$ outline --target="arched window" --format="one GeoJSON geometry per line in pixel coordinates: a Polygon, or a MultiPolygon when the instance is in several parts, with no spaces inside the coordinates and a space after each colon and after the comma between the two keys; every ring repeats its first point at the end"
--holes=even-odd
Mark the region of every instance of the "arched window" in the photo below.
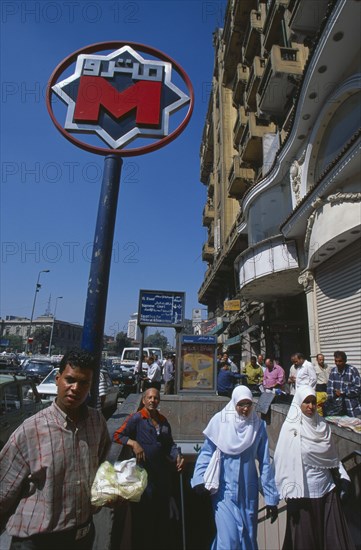
{"type": "Polygon", "coordinates": [[[324,171],[335,159],[345,145],[359,129],[360,125],[360,117],[361,113],[360,104],[361,92],[357,92],[348,97],[339,107],[334,113],[322,134],[321,141],[317,154],[315,164],[314,182],[316,182],[324,171]]]}

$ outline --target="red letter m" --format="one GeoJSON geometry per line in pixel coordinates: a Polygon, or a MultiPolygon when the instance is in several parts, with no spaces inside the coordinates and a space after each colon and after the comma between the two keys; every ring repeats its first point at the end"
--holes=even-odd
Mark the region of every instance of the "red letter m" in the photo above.
{"type": "Polygon", "coordinates": [[[159,125],[160,112],[161,82],[155,81],[139,81],[121,92],[118,92],[108,81],[101,77],[85,76],[81,76],[74,115],[75,121],[98,122],[99,118],[100,106],[107,110],[114,117],[118,119],[136,108],[136,124],[144,126],[155,126],[159,125]]]}

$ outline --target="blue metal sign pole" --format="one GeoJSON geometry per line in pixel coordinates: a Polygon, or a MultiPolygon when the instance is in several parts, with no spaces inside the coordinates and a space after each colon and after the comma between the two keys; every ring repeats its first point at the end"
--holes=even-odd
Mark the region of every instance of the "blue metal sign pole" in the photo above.
{"type": "MultiPolygon", "coordinates": [[[[89,278],[81,348],[94,354],[100,367],[101,356],[103,345],[103,338],[110,269],[118,198],[119,191],[122,160],[119,156],[110,154],[104,158],[104,168],[101,192],[100,196],[94,240],[92,258],[89,278]]],[[[96,406],[98,393],[99,379],[99,369],[93,376],[90,406],[96,406]]]]}

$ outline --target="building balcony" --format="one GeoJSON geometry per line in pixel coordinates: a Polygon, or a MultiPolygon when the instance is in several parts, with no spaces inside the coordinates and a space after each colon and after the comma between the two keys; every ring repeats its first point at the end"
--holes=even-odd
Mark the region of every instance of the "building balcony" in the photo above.
{"type": "Polygon", "coordinates": [[[237,111],[237,116],[236,121],[234,125],[233,132],[233,141],[235,149],[238,149],[239,142],[245,127],[247,125],[248,121],[248,116],[245,111],[244,107],[240,107],[237,111]]]}
{"type": "Polygon", "coordinates": [[[202,248],[202,260],[206,262],[212,262],[214,258],[214,246],[211,246],[207,243],[205,243],[202,248]]]}
{"type": "Polygon", "coordinates": [[[273,44],[278,41],[280,33],[280,29],[282,21],[284,17],[284,13],[289,3],[289,0],[273,0],[268,10],[267,17],[266,16],[263,32],[264,37],[263,44],[263,48],[269,53],[270,50],[273,44]]]}
{"type": "Polygon", "coordinates": [[[241,199],[245,192],[254,181],[255,175],[255,170],[242,166],[239,155],[235,155],[233,158],[233,162],[229,172],[228,179],[229,182],[228,187],[228,195],[233,198],[241,199]]]}
{"type": "Polygon", "coordinates": [[[302,75],[308,56],[308,48],[300,44],[292,44],[291,48],[282,47],[278,45],[273,45],[258,89],[257,98],[258,109],[265,113],[277,115],[283,115],[288,105],[288,101],[296,88],[302,75]]]}
{"type": "Polygon", "coordinates": [[[233,104],[236,107],[238,107],[241,101],[242,95],[245,89],[249,76],[249,69],[245,64],[238,63],[232,88],[233,92],[232,94],[233,104]]]}
{"type": "Polygon", "coordinates": [[[249,79],[248,80],[244,95],[244,102],[251,111],[257,111],[257,93],[258,87],[262,77],[265,67],[265,60],[259,56],[255,56],[250,71],[249,79]]]}
{"type": "Polygon", "coordinates": [[[262,163],[263,154],[262,139],[265,134],[270,133],[276,133],[277,128],[275,124],[270,122],[267,120],[258,118],[255,113],[250,112],[248,122],[244,128],[243,133],[240,140],[239,147],[240,156],[243,162],[248,162],[260,166],[262,163]]]}
{"type": "Polygon", "coordinates": [[[233,4],[233,19],[236,25],[237,25],[241,28],[246,28],[249,18],[249,14],[251,10],[257,10],[258,4],[258,0],[235,0],[233,4]]]}
{"type": "Polygon", "coordinates": [[[256,244],[242,252],[236,259],[237,273],[238,271],[240,293],[244,299],[255,299],[259,301],[269,301],[275,299],[275,297],[290,296],[300,293],[301,288],[298,282],[298,278],[300,271],[296,245],[295,241],[285,242],[283,236],[276,236],[256,244]]]}
{"type": "Polygon", "coordinates": [[[211,225],[208,229],[208,245],[212,247],[214,246],[214,225],[211,225]]]}
{"type": "Polygon", "coordinates": [[[289,22],[289,26],[292,31],[306,36],[317,32],[326,13],[329,2],[328,0],[317,0],[317,3],[313,0],[289,0],[289,4],[288,9],[291,14],[289,22]]]}
{"type": "Polygon", "coordinates": [[[236,26],[233,20],[225,27],[225,31],[223,34],[223,38],[225,46],[224,55],[223,57],[224,63],[223,84],[227,84],[231,79],[236,69],[237,65],[241,58],[242,50],[242,42],[241,29],[237,24],[236,26]]]}
{"type": "Polygon", "coordinates": [[[264,24],[265,18],[265,5],[260,3],[260,7],[259,11],[251,10],[249,24],[246,31],[242,47],[242,54],[244,62],[250,66],[255,55],[260,55],[261,51],[261,36],[264,24]]]}
{"type": "Polygon", "coordinates": [[[201,178],[202,183],[207,184],[210,175],[213,168],[213,158],[214,150],[213,141],[213,137],[208,133],[202,143],[201,148],[200,157],[201,155],[201,175],[200,180],[201,178]]]}
{"type": "Polygon", "coordinates": [[[212,204],[207,203],[204,208],[203,211],[203,218],[202,220],[203,226],[209,226],[214,220],[215,215],[214,210],[214,208],[212,204]]]}
{"type": "Polygon", "coordinates": [[[213,197],[214,193],[214,176],[212,172],[209,176],[207,183],[208,187],[208,195],[209,197],[213,197]]]}

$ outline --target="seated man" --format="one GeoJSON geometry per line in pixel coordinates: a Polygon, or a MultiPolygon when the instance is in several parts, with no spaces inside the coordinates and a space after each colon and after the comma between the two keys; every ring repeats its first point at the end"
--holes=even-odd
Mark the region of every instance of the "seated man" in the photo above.
{"type": "Polygon", "coordinates": [[[246,364],[245,369],[245,373],[247,377],[247,382],[250,389],[258,389],[259,385],[263,380],[263,373],[262,366],[258,365],[256,356],[251,356],[250,363],[246,364]]]}
{"type": "Polygon", "coordinates": [[[285,373],[284,369],[273,360],[269,358],[265,360],[266,370],[263,379],[263,387],[268,390],[279,389],[283,390],[283,387],[285,383],[285,373]]]}
{"type": "Polygon", "coordinates": [[[218,373],[217,380],[217,394],[220,396],[225,396],[230,398],[235,385],[238,379],[242,378],[242,375],[235,373],[230,370],[230,366],[226,362],[222,361],[220,363],[220,369],[218,373]]]}
{"type": "Polygon", "coordinates": [[[347,363],[347,356],[345,352],[341,351],[335,351],[334,354],[335,367],[331,371],[327,386],[327,391],[328,397],[343,397],[345,402],[346,412],[347,416],[353,417],[361,415],[361,407],[360,403],[361,391],[361,382],[360,375],[357,368],[347,363]]]}
{"type": "Polygon", "coordinates": [[[124,423],[114,434],[114,442],[128,446],[132,449],[138,463],[148,471],[148,485],[139,503],[131,503],[132,517],[132,540],[131,549],[136,550],[167,550],[172,547],[169,516],[170,508],[172,470],[180,472],[183,468],[184,460],[177,448],[172,437],[171,426],[165,417],[157,410],[160,402],[160,392],[154,388],[149,388],[144,392],[142,401],[143,407],[140,411],[127,417],[124,423]]]}

